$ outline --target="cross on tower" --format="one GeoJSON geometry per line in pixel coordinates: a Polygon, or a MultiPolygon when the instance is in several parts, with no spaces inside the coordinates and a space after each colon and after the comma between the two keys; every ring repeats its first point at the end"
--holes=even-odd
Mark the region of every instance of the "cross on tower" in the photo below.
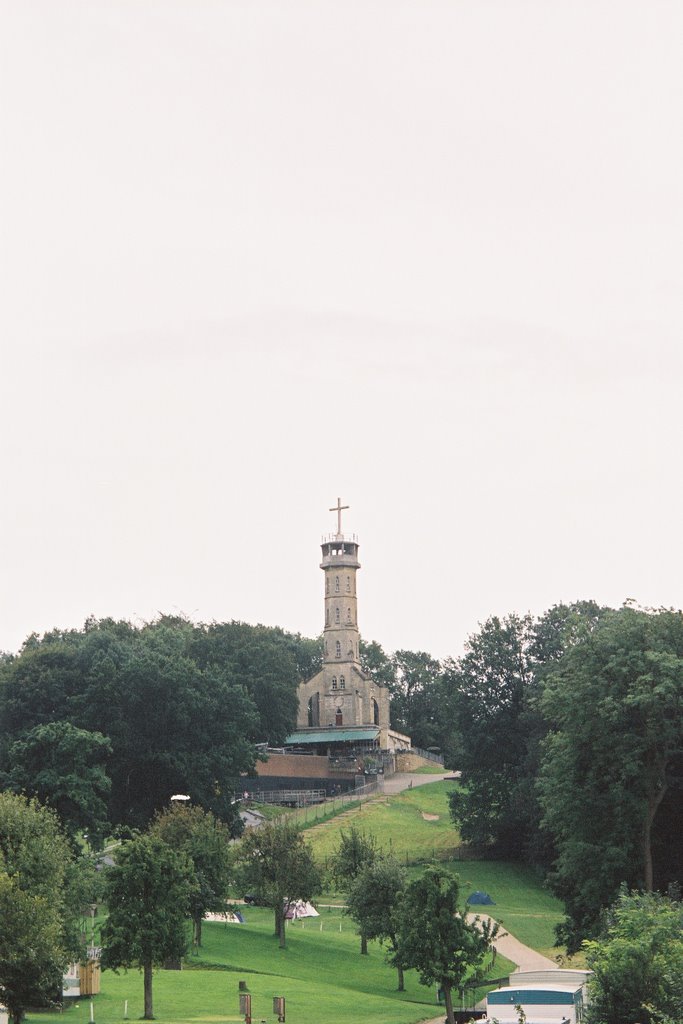
{"type": "Polygon", "coordinates": [[[329,511],[336,511],[338,516],[338,524],[337,535],[340,536],[342,535],[341,522],[341,511],[350,507],[341,505],[341,500],[338,496],[337,502],[337,506],[329,509],[329,511]]]}

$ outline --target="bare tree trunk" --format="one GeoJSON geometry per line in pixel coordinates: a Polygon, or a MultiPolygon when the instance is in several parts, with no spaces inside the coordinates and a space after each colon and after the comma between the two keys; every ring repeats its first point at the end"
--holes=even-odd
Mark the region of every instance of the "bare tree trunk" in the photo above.
{"type": "Polygon", "coordinates": [[[455,1024],[455,1021],[452,1002],[451,986],[449,982],[443,981],[441,984],[444,991],[448,1024],[455,1024]]]}
{"type": "Polygon", "coordinates": [[[398,977],[398,991],[402,992],[405,990],[404,981],[404,973],[402,967],[397,967],[398,977]]]}
{"type": "Polygon", "coordinates": [[[203,915],[199,911],[194,918],[194,941],[197,948],[201,947],[202,943],[202,925],[203,915]]]}
{"type": "Polygon", "coordinates": [[[647,892],[652,892],[654,888],[654,877],[651,838],[652,834],[652,827],[657,810],[667,790],[667,786],[665,782],[656,792],[650,792],[643,834],[643,853],[644,887],[647,892]]]}
{"type": "Polygon", "coordinates": [[[361,955],[368,955],[368,951],[367,938],[365,934],[361,931],[361,955]]]}
{"type": "Polygon", "coordinates": [[[279,947],[282,949],[286,948],[286,920],[284,910],[280,910],[279,927],[279,947]]]}
{"type": "Polygon", "coordinates": [[[147,962],[143,965],[144,1003],[144,1011],[143,1018],[146,1020],[154,1020],[153,1009],[152,984],[153,968],[151,962],[147,962]]]}

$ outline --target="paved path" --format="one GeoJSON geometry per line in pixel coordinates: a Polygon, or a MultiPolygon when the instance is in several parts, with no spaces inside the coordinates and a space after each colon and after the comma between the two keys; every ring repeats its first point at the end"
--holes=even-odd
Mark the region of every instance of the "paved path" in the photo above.
{"type": "MultiPolygon", "coordinates": [[[[558,966],[556,962],[546,957],[522,943],[511,934],[507,933],[496,939],[494,944],[497,951],[517,965],[517,969],[521,971],[556,970],[558,966]]],[[[482,920],[491,921],[491,918],[484,914],[477,914],[482,920]]],[[[470,918],[476,915],[468,914],[470,918]]]]}
{"type": "Polygon", "coordinates": [[[448,772],[435,774],[395,773],[384,777],[382,782],[380,791],[388,795],[392,795],[408,789],[450,778],[458,777],[460,773],[448,772]]]}

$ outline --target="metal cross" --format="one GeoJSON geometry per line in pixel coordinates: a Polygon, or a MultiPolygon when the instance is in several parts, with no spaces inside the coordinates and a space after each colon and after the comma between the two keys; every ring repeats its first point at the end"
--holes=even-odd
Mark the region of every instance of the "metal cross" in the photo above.
{"type": "Polygon", "coordinates": [[[337,506],[329,509],[329,511],[336,511],[338,516],[338,524],[337,535],[341,536],[342,532],[341,525],[341,511],[350,507],[341,505],[341,500],[338,496],[337,502],[337,506]]]}

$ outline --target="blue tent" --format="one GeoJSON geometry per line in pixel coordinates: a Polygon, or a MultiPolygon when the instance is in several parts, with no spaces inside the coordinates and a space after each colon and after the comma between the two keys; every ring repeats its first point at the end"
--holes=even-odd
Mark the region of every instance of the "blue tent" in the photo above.
{"type": "Polygon", "coordinates": [[[466,902],[469,904],[480,905],[495,905],[495,902],[487,892],[483,891],[476,891],[469,896],[466,902]]]}

